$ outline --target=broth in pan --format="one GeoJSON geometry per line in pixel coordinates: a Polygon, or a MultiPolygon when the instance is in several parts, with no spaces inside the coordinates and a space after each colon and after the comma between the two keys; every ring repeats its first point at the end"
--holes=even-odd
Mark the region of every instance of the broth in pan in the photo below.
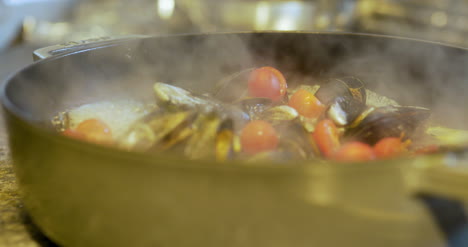
{"type": "Polygon", "coordinates": [[[243,160],[252,161],[262,160],[281,161],[313,159],[318,160],[328,159],[343,162],[356,162],[432,153],[450,146],[461,146],[468,140],[466,131],[430,126],[431,109],[415,106],[406,106],[366,88],[366,83],[354,76],[331,78],[319,84],[300,84],[294,88],[288,87],[287,80],[280,71],[272,67],[260,67],[242,71],[220,80],[213,93],[197,94],[176,86],[159,82],[154,84],[153,89],[155,98],[154,102],[121,101],[111,102],[102,102],[81,106],[58,115],[53,122],[56,128],[65,136],[130,151],[154,153],[167,152],[182,153],[189,159],[243,160]]]}

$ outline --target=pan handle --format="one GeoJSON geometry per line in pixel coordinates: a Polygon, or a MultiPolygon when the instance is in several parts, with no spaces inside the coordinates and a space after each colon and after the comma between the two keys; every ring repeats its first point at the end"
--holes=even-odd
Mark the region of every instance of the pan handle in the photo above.
{"type": "Polygon", "coordinates": [[[146,35],[124,35],[122,36],[108,36],[88,39],[84,40],[76,41],[72,41],[61,44],[49,46],[35,50],[33,53],[33,60],[36,61],[50,57],[60,55],[74,53],[74,52],[90,50],[95,49],[99,47],[111,46],[119,43],[125,41],[138,38],[150,37],[146,35]]]}
{"type": "Polygon", "coordinates": [[[428,194],[446,197],[468,203],[468,151],[463,150],[458,152],[453,152],[417,158],[414,162],[410,169],[405,172],[405,177],[410,191],[414,194],[428,194]]]}
{"type": "Polygon", "coordinates": [[[456,152],[417,159],[412,167],[405,173],[409,187],[415,198],[422,202],[445,237],[447,242],[447,247],[463,247],[468,246],[468,217],[467,213],[468,193],[468,153],[466,150],[461,152],[456,152]]]}

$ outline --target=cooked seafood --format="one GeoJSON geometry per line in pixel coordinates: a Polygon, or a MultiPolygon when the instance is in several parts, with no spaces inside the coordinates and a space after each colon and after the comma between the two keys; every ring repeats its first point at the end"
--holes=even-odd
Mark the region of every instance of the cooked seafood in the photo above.
{"type": "Polygon", "coordinates": [[[270,122],[273,122],[292,121],[299,117],[299,115],[297,111],[293,108],[289,106],[285,105],[282,105],[278,106],[272,107],[267,110],[263,112],[260,118],[270,122]]]}
{"type": "Polygon", "coordinates": [[[349,125],[366,109],[366,105],[360,101],[352,97],[348,96],[338,96],[330,106],[327,112],[327,116],[334,121],[337,125],[342,126],[349,125]]]}
{"type": "Polygon", "coordinates": [[[370,144],[374,144],[378,141],[386,137],[398,137],[402,139],[407,139],[416,136],[418,128],[430,117],[430,110],[425,108],[420,107],[386,106],[387,107],[374,108],[370,111],[367,111],[362,119],[346,130],[346,135],[355,139],[362,140],[370,144]]]}
{"type": "Polygon", "coordinates": [[[268,98],[245,98],[240,100],[235,103],[237,105],[246,112],[250,119],[253,120],[258,119],[260,118],[262,113],[272,106],[272,100],[268,98]]]}
{"type": "Polygon", "coordinates": [[[353,77],[345,77],[341,78],[336,78],[332,79],[319,88],[315,94],[318,99],[325,105],[330,105],[339,97],[343,97],[343,96],[355,99],[356,101],[366,104],[366,99],[367,99],[365,87],[363,82],[357,78],[353,77]]]}
{"type": "MultiPolygon", "coordinates": [[[[138,119],[134,118],[131,124],[113,133],[112,142],[114,146],[126,150],[151,153],[170,152],[181,153],[189,159],[214,158],[219,161],[238,159],[253,161],[266,159],[280,161],[324,158],[339,161],[364,161],[433,152],[439,146],[457,146],[468,144],[468,132],[453,130],[441,127],[426,127],[431,113],[429,109],[413,106],[401,106],[395,101],[380,95],[366,88],[363,81],[355,77],[332,78],[320,85],[301,85],[288,89],[284,76],[276,69],[269,67],[245,70],[223,80],[213,94],[199,95],[182,88],[159,82],[154,84],[155,103],[140,104],[141,111],[138,119]],[[237,81],[235,85],[230,85],[233,81],[237,81]],[[229,95],[229,90],[236,91],[229,95]],[[444,138],[452,135],[451,139],[444,138]]],[[[107,129],[105,123],[109,118],[90,116],[102,121],[88,121],[85,129],[77,119],[69,118],[78,115],[71,110],[66,114],[67,118],[56,118],[53,122],[65,135],[89,141],[98,140],[99,133],[107,129]]]]}
{"type": "Polygon", "coordinates": [[[324,104],[328,106],[327,116],[334,121],[336,125],[344,126],[351,123],[363,112],[366,107],[366,103],[367,97],[363,82],[355,77],[346,77],[329,80],[329,82],[319,88],[315,96],[324,104]]]}
{"type": "MultiPolygon", "coordinates": [[[[189,124],[194,117],[194,112],[187,111],[169,112],[159,111],[159,110],[152,113],[140,121],[138,121],[131,126],[128,131],[121,137],[117,139],[117,145],[122,148],[129,150],[137,150],[146,151],[158,144],[167,136],[177,129],[181,129],[181,126],[189,124]]],[[[176,139],[180,139],[180,137],[176,139]]]]}

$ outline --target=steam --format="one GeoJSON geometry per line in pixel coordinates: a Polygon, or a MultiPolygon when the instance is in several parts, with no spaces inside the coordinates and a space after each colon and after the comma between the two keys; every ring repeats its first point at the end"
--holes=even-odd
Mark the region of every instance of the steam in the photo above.
{"type": "Polygon", "coordinates": [[[38,118],[51,117],[60,111],[88,103],[105,100],[137,99],[149,102],[153,98],[152,85],[158,81],[172,84],[199,93],[213,92],[217,82],[235,73],[255,67],[272,66],[283,72],[291,89],[300,84],[321,84],[328,78],[349,75],[361,78],[369,89],[395,100],[403,105],[423,106],[432,109],[435,122],[454,127],[462,128],[468,120],[465,108],[466,102],[467,55],[461,50],[418,41],[344,35],[320,35],[293,33],[284,34],[265,33],[261,34],[218,34],[189,36],[183,35],[164,38],[152,38],[130,41],[115,46],[72,55],[40,64],[17,76],[14,80],[21,80],[18,87],[28,91],[16,93],[17,103],[22,108],[30,113],[28,117],[38,118]],[[21,102],[21,98],[28,98],[28,102],[21,102]]]}
{"type": "Polygon", "coordinates": [[[368,87],[380,94],[391,98],[403,105],[423,106],[431,109],[434,123],[456,128],[467,128],[465,123],[468,119],[465,108],[467,88],[466,81],[468,74],[466,68],[468,60],[464,51],[433,44],[419,44],[415,41],[409,42],[390,42],[384,46],[367,48],[339,64],[331,70],[329,74],[341,74],[354,75],[363,79],[368,87]]]}

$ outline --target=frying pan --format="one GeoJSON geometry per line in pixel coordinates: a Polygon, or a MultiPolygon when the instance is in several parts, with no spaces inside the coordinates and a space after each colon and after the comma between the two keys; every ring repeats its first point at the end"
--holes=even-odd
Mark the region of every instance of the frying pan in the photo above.
{"type": "Polygon", "coordinates": [[[247,164],[235,162],[217,163],[211,160],[194,161],[167,154],[152,155],[127,152],[70,139],[54,133],[49,120],[58,112],[86,103],[125,98],[147,99],[152,97],[150,88],[155,81],[171,83],[198,92],[209,92],[220,77],[248,68],[269,65],[283,71],[290,84],[319,82],[326,78],[350,74],[360,77],[370,89],[396,99],[402,104],[429,107],[433,112],[433,122],[456,128],[466,128],[465,96],[468,54],[465,49],[416,40],[383,36],[337,33],[264,32],[260,33],[228,33],[129,38],[88,43],[74,43],[49,52],[50,57],[40,60],[12,75],[5,84],[2,99],[14,166],[26,210],[42,231],[53,240],[64,246],[222,246],[226,247],[327,246],[464,246],[466,219],[462,205],[468,197],[466,172],[456,154],[443,154],[365,163],[347,164],[301,162],[280,164],[264,163],[247,164]]]}

